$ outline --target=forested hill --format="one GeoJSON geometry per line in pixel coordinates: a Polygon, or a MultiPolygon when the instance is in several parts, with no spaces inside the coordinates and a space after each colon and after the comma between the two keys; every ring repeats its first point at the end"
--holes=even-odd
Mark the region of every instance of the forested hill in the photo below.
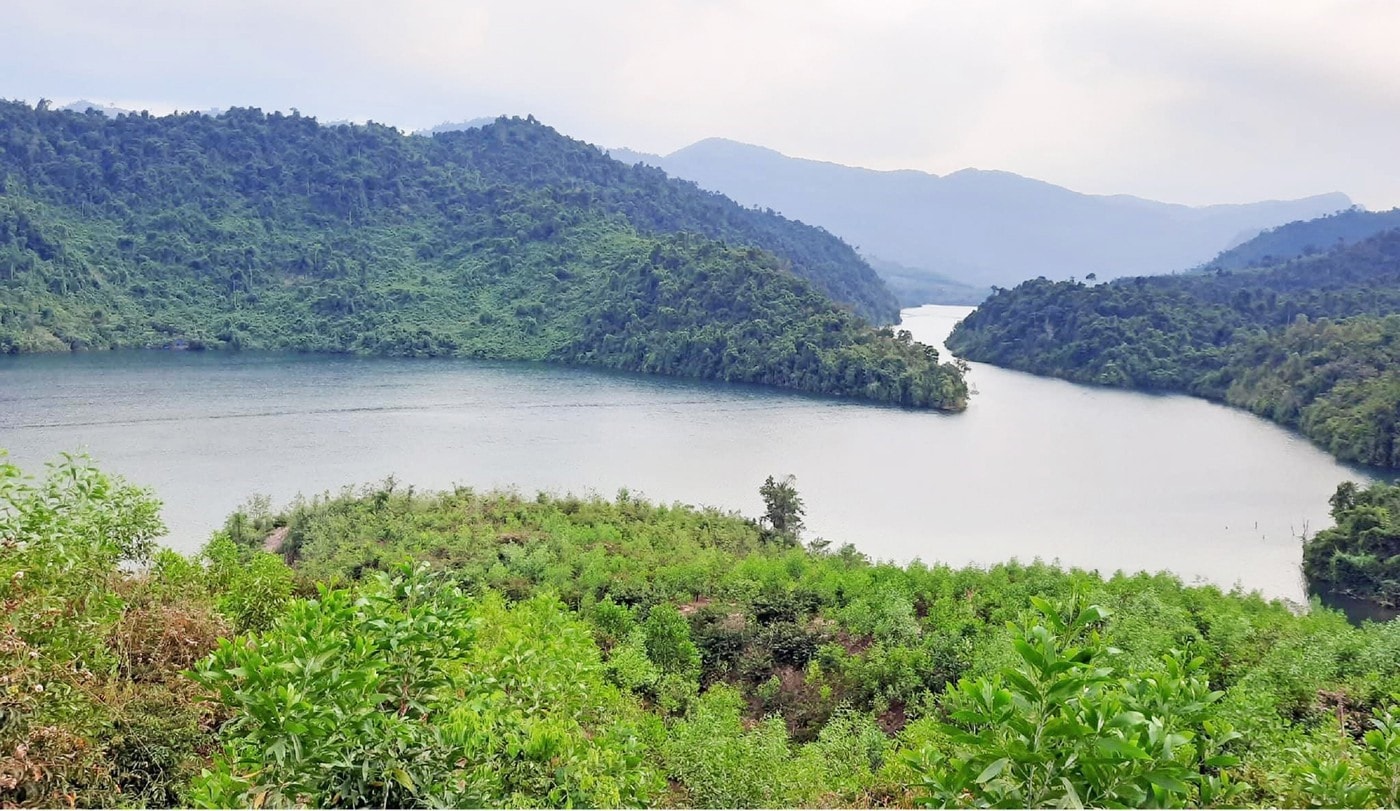
{"type": "Polygon", "coordinates": [[[921,407],[962,408],[967,393],[960,374],[932,349],[870,326],[846,308],[878,322],[897,318],[894,299],[851,248],[823,231],[738,205],[651,169],[627,167],[532,120],[504,119],[478,129],[415,139],[383,126],[321,126],[311,118],[249,109],[172,116],[79,114],[4,102],[0,104],[0,352],[151,346],[233,347],[548,360],[704,378],[754,382],[921,407]]]}
{"type": "Polygon", "coordinates": [[[1266,230],[1250,240],[1223,252],[1199,269],[1204,272],[1272,266],[1287,261],[1309,257],[1348,246],[1390,229],[1400,228],[1400,208],[1382,212],[1370,212],[1354,208],[1316,219],[1297,221],[1266,230]]]}
{"type": "Polygon", "coordinates": [[[503,118],[492,125],[434,135],[430,159],[448,163],[463,163],[480,171],[488,182],[537,188],[558,187],[589,194],[591,203],[625,216],[633,226],[647,233],[692,232],[729,243],[759,247],[787,260],[792,271],[838,302],[844,303],[875,324],[897,323],[900,305],[872,268],[849,245],[824,230],[787,219],[769,210],[745,208],[719,193],[702,190],[692,181],[673,179],[652,166],[630,166],[609,157],[594,146],[558,135],[554,130],[529,120],[503,118]]]}
{"type": "Polygon", "coordinates": [[[947,345],[965,358],[1068,379],[1124,387],[1187,392],[1236,405],[1299,430],[1344,460],[1400,469],[1400,232],[1399,228],[1327,254],[1258,270],[1126,279],[1099,285],[1038,279],[996,293],[956,328],[947,345]]]}

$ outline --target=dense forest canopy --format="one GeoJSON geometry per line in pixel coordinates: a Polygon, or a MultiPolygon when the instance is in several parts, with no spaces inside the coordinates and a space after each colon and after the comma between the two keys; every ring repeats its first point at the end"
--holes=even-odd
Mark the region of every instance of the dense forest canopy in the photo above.
{"type": "Polygon", "coordinates": [[[725,380],[756,382],[919,407],[961,409],[967,394],[960,373],[932,349],[868,325],[897,319],[895,299],[848,245],[822,231],[747,208],[646,167],[627,167],[530,119],[502,119],[484,127],[419,139],[374,124],[323,126],[308,118],[249,109],[172,116],[80,114],[0,102],[0,352],[163,346],[251,348],[544,360],[725,380]]]}
{"type": "Polygon", "coordinates": [[[1033,280],[997,293],[955,328],[948,345],[962,357],[1083,382],[1155,390],[1182,391],[1229,403],[1298,429],[1343,460],[1400,469],[1400,341],[1400,232],[1397,228],[1333,252],[1264,269],[1125,279],[1103,284],[1033,280]]]}
{"type": "MultiPolygon", "coordinates": [[[[161,526],[153,496],[76,462],[65,462],[38,482],[0,465],[0,686],[0,804],[46,806],[379,807],[1188,806],[1394,807],[1400,800],[1400,622],[1353,627],[1325,608],[1299,615],[1282,603],[1145,574],[1103,576],[1036,563],[973,569],[873,563],[850,547],[803,549],[795,525],[619,496],[612,500],[456,491],[423,495],[390,483],[297,503],[279,514],[253,501],[191,558],[151,545],[161,526]]],[[[790,500],[771,498],[781,516],[801,515],[790,500]]]]}

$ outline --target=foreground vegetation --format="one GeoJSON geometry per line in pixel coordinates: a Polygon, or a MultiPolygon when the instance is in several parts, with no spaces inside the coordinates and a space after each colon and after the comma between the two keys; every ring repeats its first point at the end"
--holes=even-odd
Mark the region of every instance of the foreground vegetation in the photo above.
{"type": "Polygon", "coordinates": [[[323,126],[305,117],[237,108],[215,117],[81,114],[0,101],[0,353],[142,347],[264,349],[549,361],[718,380],[758,383],[908,406],[959,410],[967,394],[960,370],[902,332],[871,327],[899,319],[894,297],[849,246],[824,231],[741,206],[647,167],[628,167],[531,119],[502,119],[485,127],[421,139],[381,126],[323,126]]]}
{"type": "Polygon", "coordinates": [[[1400,801],[1400,623],[1354,627],[1326,609],[1299,615],[1280,603],[1144,574],[1107,577],[1040,564],[1006,564],[986,570],[872,563],[850,547],[800,546],[801,503],[789,479],[764,483],[765,519],[642,502],[622,492],[614,501],[458,491],[423,496],[392,484],[299,503],[277,515],[257,503],[235,514],[195,558],[152,546],[161,528],[152,496],[72,461],[37,482],[0,467],[0,804],[111,806],[884,806],[1393,806],[1400,801]]]}

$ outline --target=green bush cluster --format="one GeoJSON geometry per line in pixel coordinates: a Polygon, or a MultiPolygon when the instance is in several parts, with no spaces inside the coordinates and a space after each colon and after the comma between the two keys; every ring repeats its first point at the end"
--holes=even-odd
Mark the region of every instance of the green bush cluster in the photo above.
{"type": "MultiPolygon", "coordinates": [[[[155,550],[154,539],[164,532],[152,494],[101,473],[79,458],[66,458],[35,482],[12,465],[0,463],[0,676],[0,805],[53,807],[153,805],[166,807],[188,805],[190,782],[217,738],[216,727],[223,714],[186,675],[223,639],[231,635],[239,618],[218,608],[231,596],[203,564],[166,550],[155,550]]],[[[270,555],[274,566],[231,566],[241,573],[230,584],[251,593],[269,593],[268,582],[291,585],[291,569],[270,555]]]]}
{"type": "Polygon", "coordinates": [[[1400,608],[1400,485],[1378,482],[1362,489],[1348,481],[1340,485],[1331,500],[1332,516],[1335,526],[1318,532],[1305,542],[1303,564],[1308,581],[1314,589],[1369,600],[1389,608],[1400,608]]]}

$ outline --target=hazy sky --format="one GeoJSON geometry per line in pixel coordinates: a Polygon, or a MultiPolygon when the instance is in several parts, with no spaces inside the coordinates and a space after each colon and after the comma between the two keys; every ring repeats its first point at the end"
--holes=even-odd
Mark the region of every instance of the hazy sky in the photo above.
{"type": "Polygon", "coordinates": [[[0,37],[0,98],[108,101],[157,111],[247,105],[414,128],[486,115],[530,113],[566,133],[598,144],[665,153],[707,136],[721,136],[772,147],[788,154],[876,168],[915,168],[942,174],[969,166],[1013,171],[1091,193],[1123,193],[1192,204],[1289,197],[1340,190],[1373,209],[1400,206],[1400,6],[1398,0],[860,0],[658,0],[573,2],[386,0],[23,0],[8,5],[0,37]]]}

